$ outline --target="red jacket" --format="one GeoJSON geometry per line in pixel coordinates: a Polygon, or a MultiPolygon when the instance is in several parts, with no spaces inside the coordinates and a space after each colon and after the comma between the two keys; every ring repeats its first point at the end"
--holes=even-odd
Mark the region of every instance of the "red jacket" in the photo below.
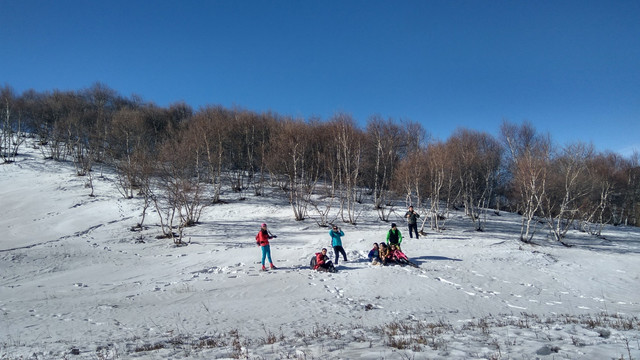
{"type": "Polygon", "coordinates": [[[273,237],[269,235],[268,232],[264,231],[261,230],[256,236],[256,241],[259,246],[264,246],[269,245],[269,239],[271,239],[273,237]]]}
{"type": "Polygon", "coordinates": [[[319,267],[325,263],[325,259],[328,258],[327,256],[322,254],[322,252],[319,252],[315,254],[316,256],[316,264],[314,267],[314,269],[318,269],[319,267]]]}

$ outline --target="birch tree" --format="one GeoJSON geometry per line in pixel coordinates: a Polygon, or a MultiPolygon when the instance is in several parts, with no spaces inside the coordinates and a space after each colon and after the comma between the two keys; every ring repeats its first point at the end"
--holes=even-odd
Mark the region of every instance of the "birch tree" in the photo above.
{"type": "Polygon", "coordinates": [[[332,129],[336,170],[337,186],[340,202],[340,213],[343,221],[352,224],[356,224],[358,215],[356,211],[356,205],[361,203],[361,195],[359,187],[360,174],[363,148],[363,133],[356,127],[355,122],[351,116],[346,114],[338,114],[333,116],[330,121],[332,129]]]}
{"type": "Polygon", "coordinates": [[[516,211],[521,214],[521,222],[520,241],[527,243],[531,242],[536,232],[538,223],[535,218],[541,210],[542,202],[547,190],[547,177],[550,164],[551,144],[550,138],[536,133],[535,129],[530,124],[526,122],[518,126],[504,121],[501,127],[501,138],[507,150],[507,160],[510,173],[510,189],[511,197],[515,203],[516,211]]]}

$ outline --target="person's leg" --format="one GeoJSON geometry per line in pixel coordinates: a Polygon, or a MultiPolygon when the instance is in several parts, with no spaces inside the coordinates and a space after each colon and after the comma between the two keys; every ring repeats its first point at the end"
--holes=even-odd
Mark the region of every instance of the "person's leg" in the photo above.
{"type": "Polygon", "coordinates": [[[343,247],[341,245],[339,248],[341,253],[342,253],[344,261],[346,262],[348,261],[347,258],[346,253],[343,247]]]}
{"type": "MultiPolygon", "coordinates": [[[[267,245],[265,246],[266,250],[266,254],[269,261],[272,266],[273,264],[273,262],[271,256],[270,249],[270,245],[267,245]]],[[[263,265],[264,263],[264,258],[263,260],[263,265]]]]}
{"type": "Polygon", "coordinates": [[[261,261],[263,267],[265,264],[265,259],[267,254],[267,250],[266,250],[268,246],[263,246],[261,247],[262,253],[262,259],[261,261]]]}
{"type": "Polygon", "coordinates": [[[419,239],[418,229],[417,227],[417,223],[415,224],[413,224],[414,231],[416,236],[416,239],[419,239]]]}
{"type": "Polygon", "coordinates": [[[339,256],[339,248],[338,246],[334,246],[333,248],[335,256],[335,261],[333,262],[337,265],[338,264],[339,256]]]}
{"type": "Polygon", "coordinates": [[[332,262],[330,261],[329,260],[326,264],[327,268],[327,271],[330,272],[335,272],[335,268],[332,262]]]}
{"type": "Polygon", "coordinates": [[[413,232],[412,224],[408,224],[408,229],[410,237],[411,238],[413,238],[412,232],[413,232]]]}

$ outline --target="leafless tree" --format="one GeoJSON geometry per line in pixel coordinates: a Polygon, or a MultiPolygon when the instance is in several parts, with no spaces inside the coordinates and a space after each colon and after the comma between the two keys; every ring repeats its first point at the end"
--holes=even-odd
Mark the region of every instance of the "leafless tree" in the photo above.
{"type": "Polygon", "coordinates": [[[428,146],[426,153],[426,165],[429,171],[427,177],[429,186],[428,190],[429,198],[429,216],[431,228],[439,232],[444,229],[448,214],[455,197],[455,189],[457,188],[458,176],[456,176],[458,170],[456,169],[457,165],[453,160],[453,151],[450,151],[451,144],[436,142],[428,146]]]}
{"type": "Polygon", "coordinates": [[[269,147],[268,163],[271,170],[283,175],[286,180],[281,187],[286,192],[296,220],[303,220],[307,215],[307,208],[313,193],[323,171],[323,164],[319,161],[323,158],[317,154],[323,146],[313,126],[300,120],[289,119],[281,122],[276,130],[269,147]]]}
{"type": "Polygon", "coordinates": [[[176,130],[173,137],[164,142],[161,148],[157,165],[157,184],[152,198],[161,221],[162,230],[164,235],[172,239],[177,244],[183,243],[183,232],[185,227],[194,225],[198,222],[203,209],[206,205],[204,198],[204,184],[198,176],[202,172],[199,168],[202,155],[191,140],[186,138],[183,133],[176,130]],[[174,231],[178,231],[177,235],[174,231]]]}
{"type": "Polygon", "coordinates": [[[213,190],[211,201],[215,203],[220,201],[222,185],[222,177],[224,162],[224,154],[227,120],[226,110],[221,107],[206,107],[195,114],[186,131],[191,133],[188,137],[194,141],[194,145],[203,153],[203,159],[206,172],[206,176],[202,175],[204,181],[210,184],[213,190]]]}
{"type": "Polygon", "coordinates": [[[501,127],[501,138],[507,150],[507,161],[510,172],[510,187],[511,197],[516,205],[516,211],[522,215],[520,240],[527,243],[531,241],[536,232],[538,223],[535,219],[541,209],[543,199],[547,190],[547,177],[551,159],[551,141],[548,135],[546,136],[538,134],[531,124],[526,122],[520,125],[516,125],[505,121],[501,127]]]}
{"type": "Polygon", "coordinates": [[[463,205],[466,213],[473,221],[477,230],[482,231],[485,226],[487,209],[492,198],[498,177],[501,157],[501,148],[498,142],[489,134],[465,129],[458,129],[448,141],[450,143],[454,162],[459,170],[458,173],[463,205]]]}
{"type": "Polygon", "coordinates": [[[67,145],[69,141],[69,133],[66,119],[69,113],[64,105],[70,103],[67,99],[75,95],[71,92],[63,92],[55,90],[52,94],[47,94],[44,98],[43,108],[38,135],[39,135],[40,149],[46,159],[52,159],[58,161],[67,159],[69,147],[67,145]]]}
{"type": "Polygon", "coordinates": [[[582,143],[576,143],[564,147],[561,154],[552,161],[547,190],[544,195],[541,209],[546,219],[546,223],[555,239],[565,245],[564,239],[566,234],[580,214],[579,206],[581,199],[589,193],[589,185],[586,181],[587,160],[592,156],[593,148],[582,143]]]}
{"type": "Polygon", "coordinates": [[[391,119],[385,120],[378,116],[374,116],[369,119],[365,135],[363,174],[362,179],[367,182],[372,191],[374,207],[378,211],[378,216],[382,221],[387,221],[390,213],[393,209],[392,197],[388,196],[391,189],[391,182],[396,168],[400,161],[403,152],[406,148],[406,139],[400,126],[396,125],[391,119]]]}
{"type": "Polygon", "coordinates": [[[22,112],[19,100],[16,96],[12,88],[8,86],[5,86],[0,89],[0,109],[1,113],[0,118],[0,158],[5,163],[10,163],[15,161],[20,146],[24,141],[24,135],[22,131],[22,112]]]}
{"type": "Polygon", "coordinates": [[[626,183],[625,190],[622,196],[617,196],[617,203],[621,204],[621,209],[619,217],[619,223],[632,226],[640,226],[640,153],[636,151],[627,159],[624,171],[626,183]]]}
{"type": "Polygon", "coordinates": [[[115,166],[118,179],[118,188],[125,198],[133,198],[135,189],[140,187],[139,171],[140,167],[136,160],[140,159],[139,154],[148,152],[147,142],[145,141],[144,120],[144,112],[139,109],[124,108],[115,113],[111,122],[110,136],[108,142],[108,147],[110,156],[115,166]]]}
{"type": "Polygon", "coordinates": [[[621,191],[624,180],[621,170],[622,157],[614,153],[597,154],[587,159],[586,170],[588,173],[588,180],[590,184],[590,194],[583,202],[581,229],[593,235],[600,236],[604,225],[611,222],[612,218],[612,201],[614,193],[621,191]]]}
{"type": "MultiPolygon", "coordinates": [[[[268,133],[269,128],[265,120],[266,118],[255,113],[245,110],[237,109],[227,113],[228,117],[228,122],[227,133],[225,139],[225,161],[226,173],[233,190],[242,193],[247,190],[253,181],[261,162],[261,157],[269,140],[268,133]]],[[[260,192],[261,188],[256,190],[260,192]]]]}
{"type": "Polygon", "coordinates": [[[356,209],[356,205],[361,203],[361,191],[358,186],[359,184],[363,146],[363,134],[357,127],[352,117],[347,114],[335,114],[330,121],[334,141],[334,163],[336,171],[334,174],[337,179],[337,186],[340,202],[340,213],[343,221],[352,224],[356,224],[358,215],[356,209]]]}

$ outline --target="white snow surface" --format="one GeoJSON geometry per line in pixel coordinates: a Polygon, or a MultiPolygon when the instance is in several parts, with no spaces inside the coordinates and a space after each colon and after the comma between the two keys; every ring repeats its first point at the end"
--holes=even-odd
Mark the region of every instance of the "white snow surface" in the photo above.
{"type": "Polygon", "coordinates": [[[401,216],[405,210],[403,203],[389,219],[398,223],[404,235],[403,251],[421,267],[373,266],[365,259],[373,242],[383,241],[389,227],[367,203],[358,207],[358,225],[338,222],[346,234],[343,240],[349,262],[339,261],[337,274],[320,273],[308,269],[310,257],[324,246],[331,250],[328,228],[318,226],[312,218],[296,222],[284,195],[274,188],[262,196],[224,192],[223,203],[206,207],[198,225],[185,229],[186,246],[176,247],[171,240],[155,238],[161,233],[157,217],[149,214],[144,232],[130,231],[141,218],[142,199],[124,199],[115,188],[115,176],[109,171],[94,170],[95,197],[91,197],[86,178],[75,176],[72,164],[45,160],[35,149],[26,149],[15,163],[0,165],[0,229],[0,359],[394,359],[640,359],[640,260],[640,228],[606,226],[603,239],[573,230],[566,240],[575,246],[565,247],[550,240],[542,227],[533,246],[518,242],[519,215],[491,212],[485,232],[474,232],[472,223],[459,212],[452,213],[443,232],[428,231],[421,239],[411,239],[401,216]],[[270,242],[276,270],[260,272],[260,253],[254,237],[263,221],[277,237],[270,242]]]}

